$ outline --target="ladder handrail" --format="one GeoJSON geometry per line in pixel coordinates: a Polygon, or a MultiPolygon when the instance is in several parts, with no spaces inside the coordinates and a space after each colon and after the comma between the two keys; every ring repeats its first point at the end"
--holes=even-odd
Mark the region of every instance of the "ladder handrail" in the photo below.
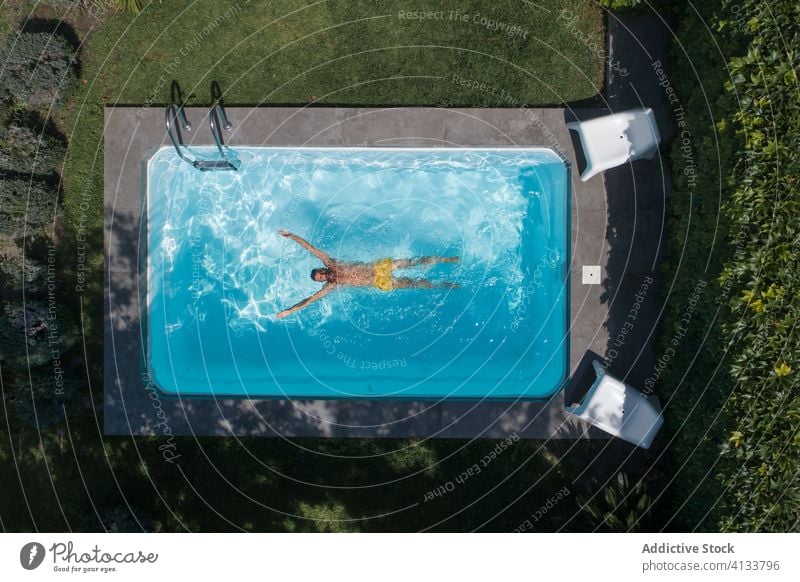
{"type": "Polygon", "coordinates": [[[227,116],[226,111],[222,103],[218,102],[215,107],[218,111],[222,121],[223,127],[225,130],[230,131],[233,127],[227,116]]]}
{"type": "MultiPolygon", "coordinates": [[[[219,112],[222,108],[221,104],[217,103],[212,106],[212,107],[209,113],[209,119],[210,129],[216,145],[221,157],[229,164],[231,169],[238,169],[237,165],[229,160],[229,148],[225,145],[220,126],[219,112]]],[[[229,121],[227,124],[226,129],[230,130],[232,126],[229,121]]],[[[224,110],[222,114],[224,117],[224,110]]]]}
{"type": "Polygon", "coordinates": [[[211,88],[212,106],[218,109],[219,115],[222,121],[223,128],[228,131],[232,130],[232,125],[227,116],[224,106],[222,92],[217,81],[212,81],[211,88]]]}
{"type": "MultiPolygon", "coordinates": [[[[224,142],[219,126],[219,119],[217,111],[222,106],[216,103],[209,114],[211,132],[222,160],[210,160],[192,159],[185,154],[183,150],[186,146],[183,141],[180,125],[182,124],[187,130],[191,130],[191,125],[186,118],[183,106],[173,103],[165,108],[165,126],[170,139],[179,157],[201,171],[218,170],[237,170],[238,166],[229,160],[228,149],[224,142]]],[[[231,125],[222,108],[222,114],[226,124],[226,129],[230,129],[231,125]]]]}
{"type": "Polygon", "coordinates": [[[219,118],[217,112],[217,105],[214,105],[211,109],[209,115],[209,120],[210,130],[218,150],[223,159],[227,159],[225,151],[225,145],[223,136],[219,127],[219,118]]]}
{"type": "Polygon", "coordinates": [[[180,127],[179,125],[173,125],[173,121],[178,121],[179,119],[178,106],[172,104],[165,109],[165,127],[172,143],[179,157],[184,160],[194,165],[195,161],[190,159],[182,152],[181,148],[184,147],[180,127]],[[172,114],[172,119],[170,119],[170,114],[172,114]]]}

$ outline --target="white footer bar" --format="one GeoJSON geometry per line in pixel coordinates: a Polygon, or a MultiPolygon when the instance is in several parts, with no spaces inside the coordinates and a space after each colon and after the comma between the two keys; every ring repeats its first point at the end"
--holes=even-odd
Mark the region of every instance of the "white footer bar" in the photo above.
{"type": "Polygon", "coordinates": [[[249,580],[323,580],[327,582],[362,582],[456,581],[577,580],[790,580],[800,580],[798,546],[799,534],[694,534],[234,534],[7,534],[0,536],[0,578],[7,580],[47,580],[52,579],[133,581],[179,579],[186,582],[215,579],[230,582],[249,580]]]}

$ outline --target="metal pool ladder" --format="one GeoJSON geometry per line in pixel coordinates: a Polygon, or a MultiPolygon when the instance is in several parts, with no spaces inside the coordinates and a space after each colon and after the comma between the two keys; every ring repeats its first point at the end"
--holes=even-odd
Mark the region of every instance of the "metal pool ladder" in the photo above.
{"type": "Polygon", "coordinates": [[[232,127],[220,99],[216,99],[209,113],[209,120],[210,130],[221,159],[208,160],[193,158],[187,155],[188,147],[184,144],[182,136],[182,128],[187,131],[191,131],[192,127],[187,118],[182,104],[172,104],[165,109],[165,127],[172,143],[179,157],[200,171],[238,170],[240,162],[224,142],[221,127],[229,131],[232,127]]]}

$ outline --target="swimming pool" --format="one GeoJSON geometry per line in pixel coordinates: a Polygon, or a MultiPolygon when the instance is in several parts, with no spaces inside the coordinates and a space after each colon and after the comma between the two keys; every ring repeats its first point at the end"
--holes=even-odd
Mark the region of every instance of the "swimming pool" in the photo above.
{"type": "Polygon", "coordinates": [[[173,149],[162,148],[147,162],[146,370],[152,382],[167,396],[348,399],[545,399],[557,391],[566,379],[568,358],[569,236],[569,174],[565,161],[546,148],[288,148],[250,147],[235,149],[242,163],[238,172],[200,172],[180,160],[173,149]],[[301,311],[279,320],[274,315],[322,288],[308,274],[322,263],[301,247],[277,233],[281,228],[293,232],[340,260],[369,263],[387,257],[398,259],[429,255],[459,256],[461,263],[412,268],[395,274],[459,286],[385,291],[374,288],[340,288],[301,311]]]}

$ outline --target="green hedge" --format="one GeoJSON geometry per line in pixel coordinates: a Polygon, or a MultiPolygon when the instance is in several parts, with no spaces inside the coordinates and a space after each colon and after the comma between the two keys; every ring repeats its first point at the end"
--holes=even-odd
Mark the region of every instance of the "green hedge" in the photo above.
{"type": "Polygon", "coordinates": [[[79,339],[79,329],[71,312],[54,299],[47,302],[39,301],[11,302],[5,303],[0,314],[0,361],[14,369],[21,370],[58,362],[63,356],[79,339]]]}
{"type": "Polygon", "coordinates": [[[12,237],[0,234],[0,281],[2,288],[11,289],[20,289],[24,288],[29,291],[37,291],[41,284],[45,269],[38,261],[30,257],[30,253],[25,253],[21,247],[12,237]]]}
{"type": "Polygon", "coordinates": [[[0,129],[0,169],[25,174],[50,175],[59,171],[63,163],[66,152],[66,148],[63,142],[48,133],[23,125],[12,124],[7,127],[0,129]]]}
{"type": "Polygon", "coordinates": [[[25,178],[12,178],[8,179],[4,177],[0,182],[0,234],[12,237],[24,234],[28,237],[42,233],[53,224],[58,206],[58,191],[45,182],[36,179],[32,180],[25,178]]]}
{"type": "Polygon", "coordinates": [[[683,9],[679,17],[671,77],[685,113],[685,134],[679,133],[672,147],[673,192],[670,205],[668,257],[664,264],[665,276],[675,281],[668,294],[657,350],[662,357],[679,337],[679,346],[663,378],[662,391],[668,404],[667,429],[670,465],[675,476],[668,494],[673,500],[674,526],[680,529],[785,531],[797,527],[796,509],[800,501],[798,420],[800,416],[798,397],[798,277],[798,147],[800,143],[797,90],[800,8],[791,0],[770,3],[770,14],[760,14],[760,1],[722,0],[683,9]],[[687,333],[683,334],[681,320],[700,280],[705,283],[687,333]]]}
{"type": "Polygon", "coordinates": [[[22,32],[8,35],[0,49],[0,61],[3,65],[0,75],[0,85],[8,96],[33,107],[46,106],[63,101],[74,86],[76,78],[75,65],[75,51],[61,34],[38,32],[22,32]]]}
{"type": "Polygon", "coordinates": [[[736,424],[724,453],[733,467],[720,475],[732,498],[732,511],[723,517],[722,529],[738,531],[797,531],[800,502],[800,337],[800,164],[800,96],[797,71],[800,66],[800,5],[794,0],[771,1],[767,12],[761,0],[726,1],[727,8],[737,6],[742,17],[736,22],[725,22],[741,31],[749,41],[747,53],[730,61],[732,81],[727,84],[728,91],[739,96],[739,106],[732,120],[745,145],[737,152],[733,194],[724,206],[735,233],[735,258],[727,264],[720,280],[733,290],[729,304],[730,316],[722,325],[731,355],[731,373],[736,386],[726,407],[736,424]]]}
{"type": "Polygon", "coordinates": [[[598,0],[598,4],[611,10],[618,11],[630,10],[641,6],[643,0],[598,0]]]}
{"type": "Polygon", "coordinates": [[[62,422],[65,417],[75,412],[78,403],[79,391],[79,382],[76,376],[56,359],[53,365],[45,366],[31,370],[29,378],[26,373],[14,383],[15,392],[14,399],[14,410],[21,423],[28,428],[45,428],[62,422]]]}

